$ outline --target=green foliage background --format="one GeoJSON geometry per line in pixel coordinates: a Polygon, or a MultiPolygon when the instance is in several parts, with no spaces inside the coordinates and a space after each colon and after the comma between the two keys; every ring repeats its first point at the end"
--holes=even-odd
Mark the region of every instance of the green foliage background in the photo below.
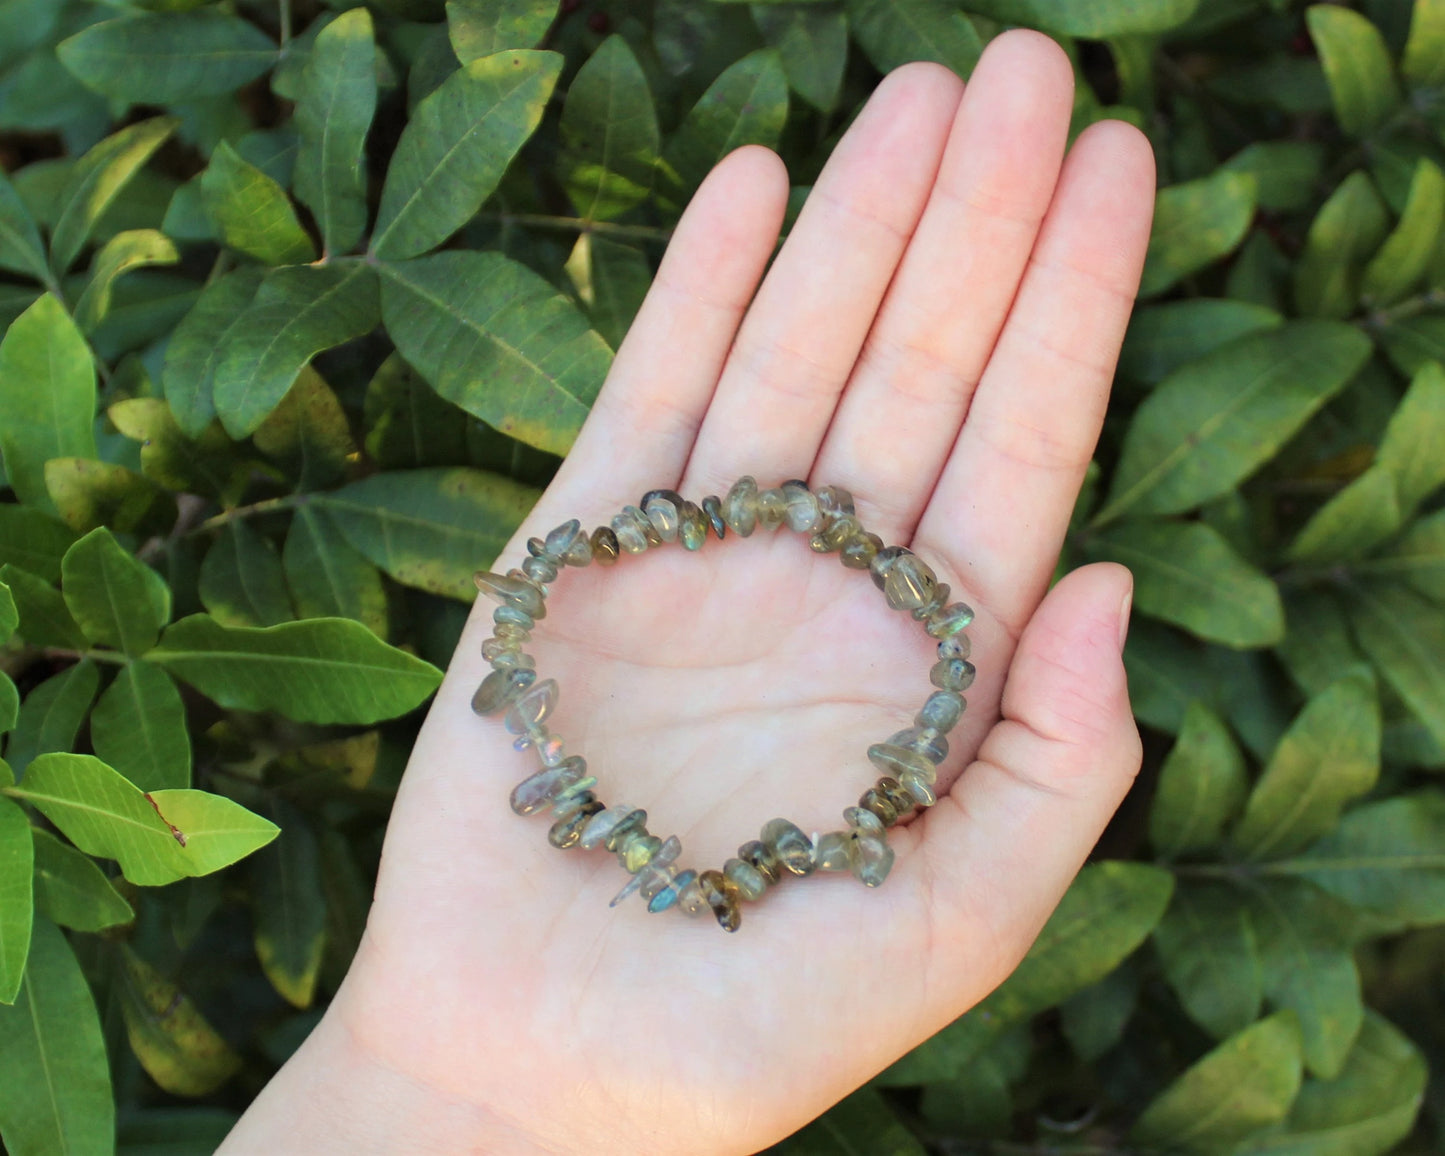
{"type": "Polygon", "coordinates": [[[747,141],[782,152],[800,205],[832,144],[885,70],[929,58],[967,75],[987,39],[1012,22],[1042,28],[1066,45],[1080,73],[1074,129],[1116,115],[1150,133],[1162,173],[1154,236],[1104,435],[1061,566],[1108,557],[1135,570],[1137,614],[1125,657],[1147,754],[1139,785],[1017,974],[983,1003],[779,1148],[790,1153],[1225,1152],[1345,1156],[1441,1150],[1445,1089],[1445,548],[1445,0],[1365,0],[1356,6],[1249,0],[825,0],[809,3],[497,0],[0,0],[0,447],[8,490],[0,510],[0,1134],[13,1156],[206,1153],[318,1018],[358,942],[389,804],[417,724],[464,619],[470,572],[505,542],[571,443],[640,301],[677,213],[714,160],[747,141]]]}

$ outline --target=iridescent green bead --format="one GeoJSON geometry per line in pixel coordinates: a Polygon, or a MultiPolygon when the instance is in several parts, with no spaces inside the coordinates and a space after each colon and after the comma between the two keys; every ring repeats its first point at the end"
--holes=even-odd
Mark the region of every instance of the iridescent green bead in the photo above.
{"type": "Polygon", "coordinates": [[[532,685],[514,702],[505,719],[506,730],[515,735],[524,735],[545,721],[555,707],[559,696],[559,689],[555,679],[546,679],[532,685]]]}
{"type": "Polygon", "coordinates": [[[501,652],[491,657],[489,661],[494,670],[513,669],[520,669],[535,670],[535,661],[532,656],[518,650],[511,650],[501,652]]]}
{"type": "Polygon", "coordinates": [[[843,516],[851,516],[857,513],[853,495],[843,487],[834,485],[826,485],[815,491],[820,513],[826,521],[843,516]]]}
{"type": "Polygon", "coordinates": [[[526,547],[529,554],[533,557],[542,557],[545,549],[545,544],[543,539],[535,536],[527,540],[526,547]]]}
{"type": "Polygon", "coordinates": [[[839,550],[855,536],[861,533],[861,525],[856,518],[848,515],[842,515],[831,520],[810,539],[810,548],[816,553],[826,553],[839,550]]]}
{"type": "Polygon", "coordinates": [[[942,659],[930,669],[930,681],[939,688],[958,692],[966,690],[973,684],[977,669],[969,662],[962,659],[942,659]]]}
{"type": "Polygon", "coordinates": [[[634,809],[612,828],[603,841],[603,845],[609,852],[617,852],[625,840],[629,839],[633,834],[640,831],[645,833],[647,813],[644,809],[634,809]]]}
{"type": "Polygon", "coordinates": [[[668,886],[653,896],[648,904],[648,912],[658,913],[678,904],[683,894],[689,890],[696,892],[697,871],[691,869],[687,869],[678,873],[668,886]]]}
{"type": "Polygon", "coordinates": [[[517,571],[507,575],[500,575],[478,570],[473,576],[474,583],[480,591],[506,607],[512,607],[536,619],[545,618],[546,610],[545,601],[541,592],[533,582],[529,581],[523,572],[517,571]]]}
{"type": "Polygon", "coordinates": [[[672,865],[681,852],[681,845],[676,836],[670,836],[666,841],[658,840],[651,836],[646,836],[641,840],[633,839],[634,858],[641,856],[641,851],[635,849],[644,846],[644,840],[655,840],[656,846],[646,841],[645,846],[650,849],[650,858],[638,868],[627,882],[612,899],[609,905],[615,907],[635,892],[642,892],[645,887],[658,881],[659,875],[664,883],[673,873],[672,865]]]}
{"type": "Polygon", "coordinates": [[[837,872],[849,870],[852,862],[851,845],[854,840],[853,832],[834,831],[820,835],[816,845],[814,856],[818,870],[826,872],[837,872]]]}
{"type": "Polygon", "coordinates": [[[916,806],[916,800],[912,795],[896,778],[889,776],[882,776],[874,786],[894,807],[900,819],[910,813],[916,806]]]}
{"type": "Polygon", "coordinates": [[[764,530],[775,531],[786,522],[787,510],[786,498],[780,488],[772,488],[761,491],[758,497],[757,514],[758,525],[764,530]]]}
{"type": "Polygon", "coordinates": [[[944,639],[957,634],[967,628],[974,621],[974,611],[967,604],[959,602],[944,607],[934,613],[925,624],[925,630],[931,636],[937,639],[944,639]]]}
{"type": "Polygon", "coordinates": [[[760,840],[751,840],[738,847],[738,858],[757,869],[770,884],[776,884],[782,877],[784,870],[776,855],[760,840]]]}
{"type": "Polygon", "coordinates": [[[911,771],[904,771],[901,776],[900,785],[919,806],[931,806],[937,800],[932,786],[936,780],[936,774],[932,779],[911,771]]]}
{"type": "Polygon", "coordinates": [[[852,869],[854,876],[869,887],[877,887],[883,883],[890,871],[894,861],[894,852],[883,836],[861,833],[854,839],[852,869]]]}
{"type": "Polygon", "coordinates": [[[660,837],[649,834],[636,834],[618,847],[619,863],[630,873],[636,873],[649,863],[664,843],[660,837]]]}
{"type": "Polygon", "coordinates": [[[679,511],[679,537],[685,549],[692,551],[700,549],[705,544],[709,522],[699,506],[687,500],[679,511]]]}
{"type": "Polygon", "coordinates": [[[739,896],[745,900],[756,900],[765,892],[769,884],[765,877],[753,865],[735,857],[724,861],[723,874],[737,889],[739,896]]]}
{"type": "Polygon", "coordinates": [[[565,555],[566,564],[575,567],[585,567],[591,563],[593,556],[592,544],[586,534],[579,534],[565,555]]]}
{"type": "Polygon", "coordinates": [[[604,844],[618,826],[638,809],[626,804],[619,804],[595,815],[582,832],[581,845],[587,850],[604,844]]]}
{"type": "Polygon", "coordinates": [[[642,508],[659,536],[663,542],[671,542],[677,540],[679,529],[680,501],[676,504],[670,499],[655,493],[647,498],[642,508]]]}
{"type": "Polygon", "coordinates": [[[545,536],[543,551],[546,557],[558,565],[564,564],[570,551],[580,537],[585,540],[579,519],[572,519],[555,528],[545,536]]]}
{"type": "Polygon", "coordinates": [[[870,569],[872,561],[883,547],[882,539],[878,535],[865,531],[854,535],[840,546],[840,560],[845,568],[860,570],[870,569]]]}
{"type": "Polygon", "coordinates": [[[596,786],[596,777],[588,776],[563,792],[553,803],[552,814],[556,819],[568,818],[582,808],[597,803],[589,812],[589,816],[600,812],[604,809],[592,788],[596,786]]]}
{"type": "Polygon", "coordinates": [[[911,610],[911,617],[917,621],[925,622],[936,612],[944,607],[951,593],[951,589],[947,583],[937,582],[929,599],[924,605],[911,610]]]}
{"type": "Polygon", "coordinates": [[[755,479],[745,475],[732,486],[722,502],[722,511],[727,527],[742,537],[749,537],[757,527],[759,492],[755,479]]]}
{"type": "Polygon", "coordinates": [[[890,608],[897,610],[913,610],[928,603],[937,584],[936,576],[930,567],[915,555],[910,554],[898,558],[888,570],[884,586],[885,598],[890,608]]]}
{"type": "Polygon", "coordinates": [[[515,653],[521,649],[522,641],[517,639],[492,637],[483,642],[481,649],[481,654],[484,658],[489,660],[505,653],[515,653]]]}
{"type": "Polygon", "coordinates": [[[885,589],[886,578],[892,567],[899,558],[912,555],[912,551],[906,547],[898,546],[890,546],[879,549],[872,558],[869,565],[870,575],[875,585],[881,590],[885,589]]]}
{"type": "Polygon", "coordinates": [[[699,877],[696,872],[684,872],[679,875],[678,886],[677,908],[689,917],[695,918],[710,913],[711,909],[703,895],[699,877]],[[685,881],[683,875],[691,875],[685,881]]]}
{"type": "Polygon", "coordinates": [[[784,483],[781,488],[785,505],[785,519],[789,528],[798,532],[810,533],[821,528],[821,518],[817,499],[802,481],[793,480],[784,483]]]}
{"type": "Polygon", "coordinates": [[[513,669],[509,670],[495,670],[483,679],[473,697],[471,703],[473,711],[479,715],[494,714],[514,702],[537,678],[534,670],[513,669]]]}
{"type": "Polygon", "coordinates": [[[858,806],[876,816],[885,827],[892,827],[900,819],[899,811],[890,798],[876,786],[865,791],[860,797],[858,806]]]}
{"type": "Polygon", "coordinates": [[[931,727],[943,733],[947,732],[957,725],[965,710],[966,702],[963,697],[951,691],[939,690],[930,695],[914,719],[915,724],[921,727],[931,727]]]}
{"type": "Polygon", "coordinates": [[[971,653],[971,642],[969,636],[965,633],[959,633],[949,638],[946,638],[939,642],[937,649],[938,656],[943,659],[956,658],[968,658],[971,653]]]}
{"type": "Polygon", "coordinates": [[[530,638],[530,630],[510,622],[503,622],[494,624],[493,634],[496,639],[501,640],[515,642],[519,644],[530,638]]]}
{"type": "Polygon", "coordinates": [[[535,619],[529,614],[510,606],[503,605],[496,608],[493,613],[493,620],[495,624],[509,624],[519,626],[529,631],[535,627],[535,619]]]}
{"type": "Polygon", "coordinates": [[[533,814],[554,801],[565,790],[586,776],[586,763],[582,758],[574,756],[552,767],[546,767],[521,781],[511,792],[510,805],[514,812],[524,816],[533,814]]]}
{"type": "Polygon", "coordinates": [[[933,728],[914,726],[896,732],[886,741],[890,745],[906,748],[921,755],[930,762],[936,765],[947,757],[949,746],[947,741],[939,731],[933,728]]]}
{"type": "Polygon", "coordinates": [[[702,499],[701,508],[708,521],[710,529],[720,541],[726,537],[727,525],[722,512],[721,499],[715,495],[709,495],[702,499]]]}
{"type": "Polygon", "coordinates": [[[611,527],[621,549],[630,554],[639,554],[648,549],[650,543],[649,532],[656,533],[651,528],[651,523],[641,511],[629,505],[620,513],[611,519],[611,527]]]}
{"type": "Polygon", "coordinates": [[[851,828],[866,832],[880,834],[886,830],[886,826],[876,813],[860,806],[846,808],[843,816],[851,828]]]}
{"type": "Polygon", "coordinates": [[[570,849],[578,844],[581,831],[590,817],[604,808],[600,802],[593,800],[572,811],[554,822],[548,831],[548,840],[551,845],[560,849],[570,849]]]}
{"type": "Polygon", "coordinates": [[[590,541],[592,556],[600,565],[607,566],[615,564],[620,552],[620,545],[616,534],[610,526],[598,526],[593,532],[590,541]]]}
{"type": "Polygon", "coordinates": [[[811,841],[805,833],[794,824],[784,818],[775,818],[764,825],[760,834],[760,840],[774,855],[783,868],[795,875],[806,876],[814,870],[811,841]]]}
{"type": "Polygon", "coordinates": [[[923,775],[931,775],[936,778],[936,766],[923,755],[907,748],[886,743],[872,744],[867,751],[868,757],[873,764],[887,775],[898,777],[907,772],[923,775]]]}
{"type": "Polygon", "coordinates": [[[713,912],[720,926],[726,931],[734,932],[740,927],[741,919],[740,898],[736,886],[718,870],[709,870],[701,873],[698,879],[699,889],[704,900],[713,912]]]}

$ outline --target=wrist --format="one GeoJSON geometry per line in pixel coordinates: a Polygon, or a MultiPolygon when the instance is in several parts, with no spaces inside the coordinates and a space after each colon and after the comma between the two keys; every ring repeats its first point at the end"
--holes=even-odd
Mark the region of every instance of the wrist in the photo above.
{"type": "Polygon", "coordinates": [[[543,1152],[558,1156],[484,1108],[449,1095],[394,1068],[368,1050],[334,1007],[259,1095],[218,1150],[216,1156],[340,1156],[401,1156],[405,1154],[448,1156],[534,1156],[543,1152]]]}

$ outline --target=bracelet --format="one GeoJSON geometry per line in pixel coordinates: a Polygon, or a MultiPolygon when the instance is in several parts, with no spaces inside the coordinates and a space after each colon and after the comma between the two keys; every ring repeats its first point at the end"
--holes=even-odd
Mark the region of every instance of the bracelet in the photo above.
{"type": "Polygon", "coordinates": [[[652,913],[675,907],[694,917],[711,911],[725,931],[736,931],[741,923],[741,900],[755,900],[786,877],[847,870],[871,888],[884,882],[895,859],[885,832],[916,808],[934,804],[937,767],[949,751],[945,735],[960,721],[975,674],[966,630],[975,615],[964,602],[949,603],[950,587],[907,547],[887,546],[858,521],[852,496],[839,486],[823,486],[815,492],[798,479],[761,492],[752,476],[744,476],[722,498],[712,495],[695,504],[670,489],[652,490],[588,536],[575,519],[528,543],[529,558],[505,575],[477,572],[476,587],[497,601],[493,634],[481,648],[492,669],[475,692],[471,708],[481,716],[506,712],[505,725],[519,751],[535,749],[543,766],[511,791],[511,809],[524,817],[551,807],[550,844],[561,849],[606,847],[632,876],[610,905],[638,891],[652,913]],[[581,756],[564,754],[564,743],[545,726],[559,699],[555,679],[538,681],[534,659],[520,649],[545,611],[549,587],[565,566],[614,565],[619,558],[678,541],[689,551],[701,549],[710,531],[720,541],[729,530],[743,537],[784,526],[810,535],[809,546],[816,554],[838,553],[845,568],[867,570],[893,610],[908,611],[939,644],[929,679],[936,688],[907,728],[868,748],[867,757],[884,774],[843,814],[848,829],[809,836],[785,818],[772,819],[719,870],[678,869],[681,844],[676,835],[663,839],[647,831],[647,811],[623,804],[606,807],[592,790],[598,783],[581,756]]]}

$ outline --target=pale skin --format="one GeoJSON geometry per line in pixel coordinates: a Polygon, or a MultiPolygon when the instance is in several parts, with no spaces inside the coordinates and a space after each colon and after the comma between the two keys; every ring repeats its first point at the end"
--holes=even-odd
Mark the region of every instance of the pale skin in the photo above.
{"type": "MultiPolygon", "coordinates": [[[[626,877],[611,854],[549,847],[545,819],[514,816],[506,797],[536,758],[513,751],[499,721],[470,712],[493,606],[479,601],[420,735],[391,818],[374,904],[359,955],[323,1022],[250,1108],[220,1153],[747,1154],[794,1131],[976,1003],[1013,970],[1133,782],[1141,758],[1120,656],[1133,584],[1123,567],[1097,563],[1048,586],[1102,417],[1145,251],[1154,191],[1153,159],[1143,135],[1119,121],[1093,125],[1065,152],[1073,79],[1063,51],[1042,35],[1014,30],[993,41],[967,85],[935,64],[905,65],[884,80],[841,142],[771,267],[789,183],[779,158],[756,146],[727,155],[694,196],[575,448],[496,566],[517,566],[527,540],[574,516],[595,526],[652,487],[672,487],[697,500],[749,472],[767,487],[792,476],[851,489],[865,527],[922,555],[979,614],[971,632],[978,678],[940,774],[938,805],[889,834],[898,859],[884,886],[868,890],[847,874],[788,880],[745,910],[736,935],[675,911],[650,916],[636,898],[607,907],[626,877]]],[[[887,608],[873,584],[786,530],[684,552],[677,546],[562,575],[528,650],[563,690],[552,728],[589,761],[604,800],[646,806],[652,831],[681,837],[684,866],[717,867],[774,815],[826,832],[876,776],[863,751],[907,724],[928,694],[933,649],[916,622],[887,608]]]]}

